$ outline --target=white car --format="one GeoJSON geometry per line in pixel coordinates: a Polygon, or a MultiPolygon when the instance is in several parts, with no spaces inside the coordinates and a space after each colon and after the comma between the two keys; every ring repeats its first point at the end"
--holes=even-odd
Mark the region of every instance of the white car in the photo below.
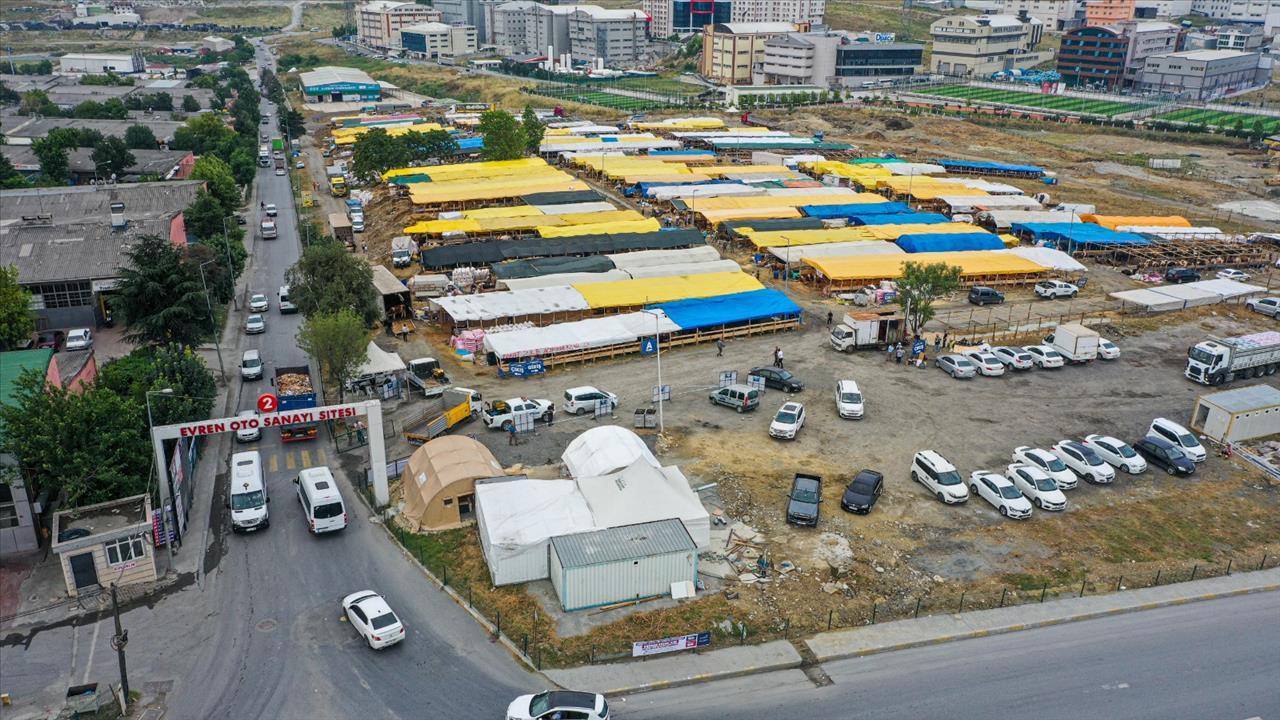
{"type": "Polygon", "coordinates": [[[978,470],[971,474],[969,487],[971,492],[986,500],[998,510],[1000,514],[1013,519],[1026,519],[1032,516],[1032,504],[1011,481],[1000,474],[978,470]]]}
{"type": "Polygon", "coordinates": [[[267,203],[265,206],[265,212],[268,217],[276,217],[278,213],[277,206],[272,203],[267,203]]]}
{"type": "Polygon", "coordinates": [[[835,395],[835,402],[839,417],[847,419],[860,419],[864,417],[865,407],[865,399],[855,381],[851,380],[841,380],[836,382],[835,395]]]}
{"type": "Polygon", "coordinates": [[[796,402],[786,402],[781,407],[770,424],[768,433],[772,437],[782,439],[794,439],[799,431],[803,427],[805,419],[805,410],[803,404],[796,402]]]}
{"type": "MultiPolygon", "coordinates": [[[[261,435],[261,428],[256,426],[254,427],[242,427],[236,430],[236,440],[239,442],[251,442],[260,439],[261,435]]],[[[237,418],[243,419],[253,419],[258,417],[257,413],[253,410],[244,410],[237,414],[237,418]]]]}
{"type": "Polygon", "coordinates": [[[1220,279],[1239,281],[1244,281],[1250,278],[1249,274],[1236,269],[1224,269],[1216,272],[1216,277],[1220,279]]]}
{"type": "Polygon", "coordinates": [[[342,601],[342,608],[350,624],[372,649],[381,649],[402,641],[405,636],[405,630],[399,619],[380,595],[370,590],[363,590],[346,596],[342,601]]]}
{"type": "Polygon", "coordinates": [[[547,691],[542,693],[519,696],[509,704],[506,714],[507,720],[610,720],[609,707],[603,695],[593,693],[570,691],[547,691]]]}
{"type": "Polygon", "coordinates": [[[591,386],[581,386],[565,390],[562,410],[567,414],[580,415],[596,411],[602,401],[608,404],[607,412],[611,413],[618,407],[618,399],[615,394],[597,389],[591,386]]]}
{"type": "Polygon", "coordinates": [[[1065,510],[1067,502],[1065,495],[1054,480],[1048,476],[1045,472],[1034,466],[1014,463],[1008,466],[1006,475],[1013,483],[1033,504],[1043,510],[1056,512],[1065,510]]]}
{"type": "Polygon", "coordinates": [[[997,356],[992,353],[975,350],[970,350],[963,353],[964,357],[970,360],[977,368],[980,375],[987,376],[1002,376],[1005,371],[1005,366],[997,356]]]}
{"type": "Polygon", "coordinates": [[[1034,364],[1041,369],[1062,368],[1065,363],[1064,359],[1061,354],[1051,347],[1044,345],[1037,345],[1033,346],[1024,346],[1022,349],[1030,355],[1034,364]]]}
{"type": "Polygon", "coordinates": [[[265,320],[263,316],[259,314],[252,314],[246,317],[245,330],[246,334],[257,334],[265,332],[265,320]]]}
{"type": "Polygon", "coordinates": [[[1063,297],[1074,298],[1078,293],[1080,289],[1076,285],[1062,281],[1049,279],[1037,282],[1035,286],[1035,292],[1039,297],[1047,299],[1054,299],[1063,297]]]}
{"type": "Polygon", "coordinates": [[[1147,435],[1161,438],[1175,445],[1193,462],[1198,464],[1205,461],[1207,457],[1207,451],[1197,438],[1184,427],[1166,418],[1155,418],[1148,430],[1147,435]]]}
{"type": "Polygon", "coordinates": [[[1031,369],[1035,364],[1032,356],[1020,347],[997,346],[991,349],[991,353],[1007,367],[1016,370],[1024,370],[1031,369]]]}
{"type": "Polygon", "coordinates": [[[1120,349],[1111,341],[1105,338],[1099,338],[1098,351],[1098,358],[1105,360],[1114,360],[1120,357],[1121,353],[1120,349]]]}
{"type": "Polygon", "coordinates": [[[911,469],[911,479],[924,485],[937,499],[945,504],[958,504],[966,502],[969,498],[969,493],[955,467],[938,453],[931,450],[926,450],[915,453],[911,469]]]}
{"type": "Polygon", "coordinates": [[[283,167],[277,167],[274,174],[277,176],[283,176],[287,173],[283,167]]]}
{"type": "Polygon", "coordinates": [[[1064,439],[1050,449],[1069,468],[1079,476],[1089,482],[1097,484],[1112,483],[1115,478],[1114,469],[1109,465],[1095,452],[1081,443],[1064,439]]]}
{"type": "Polygon", "coordinates": [[[259,293],[251,296],[249,304],[250,311],[255,313],[266,312],[269,308],[269,298],[264,294],[259,293]]]}
{"type": "Polygon", "coordinates": [[[1147,470],[1147,461],[1128,444],[1114,437],[1095,434],[1084,437],[1083,444],[1109,464],[1130,474],[1139,474],[1147,470]]]}
{"type": "Polygon", "coordinates": [[[947,373],[953,378],[965,379],[975,377],[978,371],[977,367],[965,357],[957,354],[945,354],[935,358],[935,366],[947,373]]]}
{"type": "Polygon", "coordinates": [[[1049,477],[1055,481],[1060,489],[1065,490],[1074,489],[1078,484],[1078,480],[1074,473],[1054,454],[1046,450],[1029,446],[1019,446],[1012,452],[1012,459],[1014,463],[1031,465],[1045,472],[1049,477]]]}
{"type": "Polygon", "coordinates": [[[1280,317],[1280,297],[1267,297],[1263,298],[1257,298],[1246,301],[1246,307],[1250,310],[1271,317],[1280,317]]]}
{"type": "Polygon", "coordinates": [[[69,351],[74,350],[84,350],[93,347],[93,341],[92,330],[85,328],[71,330],[67,334],[65,342],[64,349],[69,351]]]}

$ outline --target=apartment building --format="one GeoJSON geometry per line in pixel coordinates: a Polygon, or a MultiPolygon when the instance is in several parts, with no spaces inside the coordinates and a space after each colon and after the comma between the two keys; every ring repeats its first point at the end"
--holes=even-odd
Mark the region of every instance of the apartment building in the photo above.
{"type": "Polygon", "coordinates": [[[1054,53],[1033,51],[1043,35],[1044,23],[1037,18],[1002,15],[947,16],[934,22],[929,30],[933,45],[930,61],[930,72],[961,77],[984,77],[1001,70],[1026,69],[1052,59],[1054,53]]]}
{"type": "Polygon", "coordinates": [[[438,22],[442,19],[440,12],[429,6],[408,2],[397,2],[393,0],[374,0],[356,7],[357,40],[361,44],[375,49],[386,50],[396,48],[397,34],[401,29],[412,25],[429,22],[438,22]]]}
{"type": "Polygon", "coordinates": [[[766,38],[762,56],[752,80],[756,85],[803,85],[825,87],[831,89],[862,87],[866,84],[909,76],[923,72],[923,45],[907,43],[858,41],[851,33],[836,31],[789,34],[766,38]]]}
{"type": "Polygon", "coordinates": [[[652,18],[651,31],[654,37],[684,36],[702,32],[705,27],[715,24],[777,22],[805,23],[811,25],[821,25],[825,14],[826,0],[642,0],[642,10],[652,18]]]}
{"type": "Polygon", "coordinates": [[[1087,0],[1085,10],[1085,25],[1104,26],[1126,21],[1133,19],[1135,12],[1136,0],[1087,0]]]}
{"type": "Polygon", "coordinates": [[[752,84],[754,67],[764,59],[765,42],[769,39],[809,28],[792,23],[773,22],[769,23],[727,23],[711,25],[703,29],[703,43],[700,67],[701,74],[710,81],[728,85],[752,84]]]}

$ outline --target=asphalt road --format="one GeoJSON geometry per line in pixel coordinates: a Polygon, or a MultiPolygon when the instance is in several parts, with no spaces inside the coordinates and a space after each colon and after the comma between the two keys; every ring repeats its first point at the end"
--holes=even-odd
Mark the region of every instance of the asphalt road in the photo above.
{"type": "Polygon", "coordinates": [[[1001,718],[1025,716],[1045,720],[1091,718],[1171,720],[1272,720],[1280,715],[1280,593],[1272,592],[1191,604],[1021,632],[822,664],[833,684],[819,688],[798,670],[642,694],[610,701],[617,718],[791,718],[1001,718]]]}

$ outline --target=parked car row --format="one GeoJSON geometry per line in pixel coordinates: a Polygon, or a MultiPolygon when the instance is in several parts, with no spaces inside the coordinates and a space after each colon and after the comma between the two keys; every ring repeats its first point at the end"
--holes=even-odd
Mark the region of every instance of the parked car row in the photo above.
{"type": "Polygon", "coordinates": [[[953,353],[941,354],[935,358],[935,366],[957,379],[966,379],[978,376],[997,377],[1004,375],[1009,370],[1022,371],[1034,368],[1045,369],[1055,369],[1063,367],[1068,361],[1083,362],[1093,359],[1114,360],[1120,357],[1120,349],[1112,342],[1093,333],[1090,337],[1083,338],[1069,331],[1069,338],[1063,338],[1055,343],[1055,338],[1060,332],[1045,337],[1044,344],[1023,346],[990,346],[985,344],[953,353]]]}

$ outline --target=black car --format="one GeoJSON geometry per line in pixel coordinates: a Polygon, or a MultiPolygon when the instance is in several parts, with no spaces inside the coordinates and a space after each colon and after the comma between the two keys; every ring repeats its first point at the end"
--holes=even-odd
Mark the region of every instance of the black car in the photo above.
{"type": "Polygon", "coordinates": [[[766,387],[785,391],[791,393],[802,391],[805,383],[788,371],[770,367],[753,368],[749,373],[750,376],[757,376],[764,379],[766,387]]]}
{"type": "Polygon", "coordinates": [[[975,286],[970,289],[968,297],[968,301],[973,304],[981,306],[987,304],[1002,304],[1005,300],[1004,294],[992,288],[983,286],[975,286]]]}
{"type": "Polygon", "coordinates": [[[791,524],[812,526],[816,527],[819,515],[819,505],[821,501],[821,489],[822,481],[820,476],[801,474],[796,474],[789,495],[786,516],[786,521],[791,524]]]}
{"type": "Polygon", "coordinates": [[[1189,282],[1201,281],[1201,275],[1193,270],[1186,268],[1169,268],[1166,272],[1164,277],[1166,281],[1179,284],[1189,282]]]}
{"type": "Polygon", "coordinates": [[[1177,447],[1168,441],[1157,437],[1146,437],[1133,444],[1133,448],[1151,464],[1161,467],[1170,475],[1192,475],[1195,470],[1195,464],[1177,447]]]}
{"type": "Polygon", "coordinates": [[[882,493],[883,487],[883,474],[872,470],[864,469],[857,473],[844,492],[841,499],[841,506],[844,510],[858,514],[868,514],[882,493]]]}

